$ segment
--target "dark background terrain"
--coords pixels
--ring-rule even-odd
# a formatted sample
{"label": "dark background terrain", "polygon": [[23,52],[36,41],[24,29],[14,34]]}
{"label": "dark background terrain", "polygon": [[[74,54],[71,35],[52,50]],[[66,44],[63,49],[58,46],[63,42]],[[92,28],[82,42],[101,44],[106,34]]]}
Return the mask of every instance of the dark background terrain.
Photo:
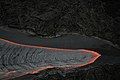
{"label": "dark background terrain", "polygon": [[3,26],[11,28],[16,28],[20,30],[30,34],[44,37],[47,36],[53,36],[71,33],[77,33],[86,35],[91,36],[95,36],[106,39],[113,42],[114,43],[120,45],[120,14],[120,10],[119,6],[120,4],[119,0],[108,0],[110,1],[102,0],[0,0],[0,24],[1,28]]}
{"label": "dark background terrain", "polygon": [[[83,35],[92,36],[94,36],[108,40],[119,46],[120,46],[120,1],[118,0],[108,0],[110,1],[104,0],[0,0],[0,27],[3,28],[13,28],[37,37],[38,36],[47,37],[65,34],[69,34],[76,33]],[[31,79],[38,80],[120,80],[119,78],[120,74],[120,64],[111,64],[107,63],[109,64],[102,64],[93,66],[86,69],[82,68],[84,69],[79,68],[74,70],[67,73],[63,71],[63,73],[61,69],[53,69],[49,71],[49,69],[40,73],[35,74],[21,77],[19,78],[15,78],[15,80],[33,80]],[[114,50],[112,53],[114,54]]]}

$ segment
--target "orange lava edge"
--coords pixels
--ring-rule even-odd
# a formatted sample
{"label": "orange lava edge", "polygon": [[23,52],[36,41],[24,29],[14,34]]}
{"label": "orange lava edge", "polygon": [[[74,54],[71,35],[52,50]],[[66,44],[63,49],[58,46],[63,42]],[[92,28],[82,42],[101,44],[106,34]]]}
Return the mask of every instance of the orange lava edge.
{"label": "orange lava edge", "polygon": [[[47,49],[56,50],[69,51],[74,51],[71,49],[66,49],[54,48],[39,46],[27,45],[16,43],[12,41],[7,40],[0,38],[0,40],[7,42],[11,44],[25,47],[34,48],[43,48]],[[73,65],[72,66],[72,67],[77,67],[81,67],[95,62],[95,60],[99,58],[101,55],[98,53],[94,51],[84,49],[80,49],[86,52],[90,52],[91,53],[93,57],[88,63],[80,65],[81,64],[77,64]],[[23,72],[22,76],[23,75],[28,74],[34,74],[39,72],[40,71],[50,68],[54,68],[54,66],[45,66],[47,67],[43,67],[37,68],[27,72]],[[70,65],[66,65],[67,67],[71,67]],[[16,71],[14,71],[13,74],[16,74]],[[65,66],[60,66],[63,67]],[[77,50],[79,50],[78,48]]]}

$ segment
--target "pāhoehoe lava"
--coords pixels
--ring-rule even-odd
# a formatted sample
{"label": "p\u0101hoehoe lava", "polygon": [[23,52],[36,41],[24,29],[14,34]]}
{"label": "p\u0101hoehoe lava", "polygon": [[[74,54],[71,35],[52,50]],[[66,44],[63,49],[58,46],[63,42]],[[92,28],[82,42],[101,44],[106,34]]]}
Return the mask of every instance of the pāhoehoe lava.
{"label": "p\u0101hoehoe lava", "polygon": [[41,70],[49,68],[58,67],[79,67],[93,63],[99,56],[101,55],[96,52],[88,50],[80,49],[76,50],[66,49],[48,48],[49,47],[35,46],[19,44],[9,41],[2,39],[0,39],[0,79],[6,80],[7,79],[11,79],[15,77],[21,76],[27,74],[32,74],[36,73]]}

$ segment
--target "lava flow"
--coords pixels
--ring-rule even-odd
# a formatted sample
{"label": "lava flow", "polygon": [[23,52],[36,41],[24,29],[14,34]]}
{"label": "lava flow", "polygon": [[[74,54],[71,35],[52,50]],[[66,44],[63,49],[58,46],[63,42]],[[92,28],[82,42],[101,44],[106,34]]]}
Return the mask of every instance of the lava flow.
{"label": "lava flow", "polygon": [[20,44],[10,41],[2,39],[0,39],[0,72],[0,79],[6,80],[7,79],[11,79],[20,76],[28,74],[33,74],[37,73],[42,70],[49,68],[58,67],[62,68],[66,68],[73,67],[71,68],[78,67],[79,67],[87,65],[92,63],[96,61],[97,58],[101,56],[99,53],[90,50],[80,49],[75,50],[69,49],[64,49],[52,48],[40,46],[36,46]]}

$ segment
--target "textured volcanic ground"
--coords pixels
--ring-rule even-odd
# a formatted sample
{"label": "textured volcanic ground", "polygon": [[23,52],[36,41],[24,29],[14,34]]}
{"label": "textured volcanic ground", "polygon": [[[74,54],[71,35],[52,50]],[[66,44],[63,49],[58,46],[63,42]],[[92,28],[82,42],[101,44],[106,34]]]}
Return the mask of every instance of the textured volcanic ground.
{"label": "textured volcanic ground", "polygon": [[120,27],[119,8],[120,10],[119,4],[120,2],[117,0],[118,1],[110,0],[112,1],[100,0],[11,0],[0,0],[0,27],[1,29],[4,25],[4,28],[14,28],[18,30],[33,36],[49,37],[53,37],[64,34],[78,33],[79,34],[91,36],[95,36],[111,41],[115,44],[116,44],[120,45]]}

